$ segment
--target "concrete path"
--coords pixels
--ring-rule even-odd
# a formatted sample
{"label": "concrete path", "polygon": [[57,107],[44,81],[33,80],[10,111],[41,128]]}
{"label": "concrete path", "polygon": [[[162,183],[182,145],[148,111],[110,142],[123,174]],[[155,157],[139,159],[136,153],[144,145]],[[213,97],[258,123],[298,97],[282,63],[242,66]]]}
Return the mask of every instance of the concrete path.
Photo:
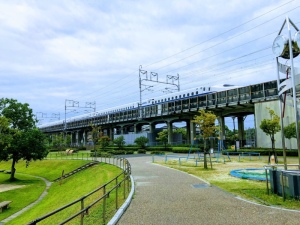
{"label": "concrete path", "polygon": [[118,222],[119,225],[185,225],[194,224],[215,225],[239,225],[243,224],[276,225],[300,225],[300,211],[283,210],[251,203],[240,199],[215,187],[208,185],[203,181],[193,176],[186,173],[151,163],[151,156],[145,156],[143,157],[132,157],[128,159],[132,167],[132,174],[135,181],[136,189],[134,197],[130,205],[125,213]]}

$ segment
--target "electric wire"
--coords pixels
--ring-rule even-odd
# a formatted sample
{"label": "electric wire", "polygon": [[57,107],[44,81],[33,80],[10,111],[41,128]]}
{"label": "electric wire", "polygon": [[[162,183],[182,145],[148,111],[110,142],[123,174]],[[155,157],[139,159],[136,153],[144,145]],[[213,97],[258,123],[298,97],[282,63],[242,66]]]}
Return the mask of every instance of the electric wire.
{"label": "electric wire", "polygon": [[[293,1],[289,1],[289,2],[277,7],[277,8],[271,10],[257,17],[231,29],[206,41],[205,42],[207,42],[213,39],[221,36],[239,27],[241,27],[246,24],[271,12]],[[191,49],[204,43],[204,42],[202,42],[198,44],[182,51],[172,55],[168,57],[163,59],[147,65],[146,67],[153,65],[177,55],[181,53]],[[269,35],[271,34],[268,34],[251,41],[243,44],[234,48],[233,49],[240,47],[254,41]],[[98,92],[99,91],[95,91],[88,94],[81,96],[83,98],[88,95]],[[124,77],[118,80],[118,83],[120,80],[124,80],[125,81],[128,76],[124,76]],[[106,86],[106,88],[112,87],[115,87],[114,84],[113,84]],[[173,64],[177,62],[183,61],[186,59],[184,58],[180,60],[172,63]],[[93,96],[89,99],[101,96],[103,94],[99,94],[101,95]],[[194,55],[200,53],[194,53],[194,54],[187,57],[186,58],[192,57]],[[124,86],[124,83],[116,87],[125,87]],[[223,52],[223,53],[226,52],[233,50],[231,49],[229,49]],[[183,67],[186,67],[192,64],[197,63],[195,62],[192,63]],[[130,74],[130,75],[137,72],[139,70],[135,70],[134,72]],[[126,84],[132,83],[132,81],[129,81],[125,83]],[[129,86],[128,85],[127,89],[131,89],[133,87]],[[217,43],[215,46],[211,46],[211,48],[219,45]],[[170,71],[178,70],[178,68],[174,69],[173,69]],[[222,51],[221,53],[216,54],[215,56],[222,54]],[[300,7],[299,5],[297,8],[296,6],[293,10]],[[213,65],[212,66],[212,67],[217,66],[217,64]],[[275,18],[271,19],[272,20],[278,17],[277,15]],[[263,24],[267,23],[269,21],[262,23]],[[170,64],[166,66],[164,66],[164,68],[170,65]],[[118,100],[117,100],[113,102],[118,102]],[[114,92],[115,91],[117,90],[114,88]],[[134,92],[131,93],[134,95]],[[129,96],[127,94],[127,96],[125,98]],[[251,30],[254,29],[253,27]],[[233,39],[232,37],[230,40]],[[288,11],[293,11],[291,10],[290,10]],[[248,31],[243,32],[244,33]],[[237,37],[236,35],[235,39]],[[210,57],[215,57],[213,56],[212,56]],[[189,73],[192,74],[192,72]],[[260,25],[256,26],[257,27]]]}

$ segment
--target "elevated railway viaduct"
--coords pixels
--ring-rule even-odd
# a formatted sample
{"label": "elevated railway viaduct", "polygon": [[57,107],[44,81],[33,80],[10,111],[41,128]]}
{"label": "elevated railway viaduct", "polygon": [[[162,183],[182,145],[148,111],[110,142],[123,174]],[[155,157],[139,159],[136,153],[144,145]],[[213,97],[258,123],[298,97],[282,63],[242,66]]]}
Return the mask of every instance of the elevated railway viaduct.
{"label": "elevated railway viaduct", "polygon": [[[255,126],[259,127],[260,121],[265,118],[269,118],[267,107],[274,109],[277,114],[280,116],[277,84],[276,80],[267,82],[213,93],[206,94],[199,96],[190,96],[184,99],[171,99],[166,102],[154,102],[150,105],[139,107],[103,114],[94,113],[87,117],[76,120],[68,119],[66,123],[59,123],[52,125],[39,127],[43,132],[49,134],[54,134],[62,132],[66,132],[72,135],[72,140],[73,144],[85,143],[87,139],[87,134],[91,129],[91,124],[96,125],[101,127],[102,131],[112,139],[116,135],[125,135],[129,133],[142,133],[142,125],[149,125],[149,129],[148,133],[153,134],[155,129],[155,125],[162,123],[166,123],[168,128],[169,143],[173,142],[173,133],[172,124],[175,122],[186,122],[187,130],[187,140],[191,143],[195,136],[196,132],[196,126],[192,121],[197,112],[202,109],[211,111],[217,114],[222,134],[225,134],[225,129],[224,118],[233,116],[237,118],[238,124],[238,138],[242,144],[245,143],[244,130],[244,119],[246,115],[254,114],[255,122]],[[256,129],[256,138],[258,147],[270,146],[268,139],[260,129]],[[286,107],[289,123],[295,120],[291,109]],[[276,140],[280,146],[280,135]],[[221,135],[221,139],[225,139],[225,135]]]}

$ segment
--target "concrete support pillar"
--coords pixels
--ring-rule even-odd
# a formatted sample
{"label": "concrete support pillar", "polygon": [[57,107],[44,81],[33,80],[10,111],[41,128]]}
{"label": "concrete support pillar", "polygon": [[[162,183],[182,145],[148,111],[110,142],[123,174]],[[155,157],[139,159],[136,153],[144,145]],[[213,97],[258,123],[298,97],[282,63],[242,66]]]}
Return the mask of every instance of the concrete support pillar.
{"label": "concrete support pillar", "polygon": [[114,136],[113,127],[110,127],[109,130],[109,136],[112,141],[114,140]]}
{"label": "concrete support pillar", "polygon": [[120,134],[123,135],[124,133],[124,126],[121,126],[120,129]]}
{"label": "concrete support pillar", "polygon": [[75,134],[75,145],[78,146],[79,144],[79,131],[76,131]]}
{"label": "concrete support pillar", "polygon": [[196,136],[196,124],[194,122],[190,121],[189,123],[190,131],[190,143],[193,143],[194,139]]}
{"label": "concrete support pillar", "polygon": [[244,133],[244,117],[237,117],[238,119],[238,138],[240,146],[240,147],[244,146],[245,142]]}
{"label": "concrete support pillar", "polygon": [[185,121],[186,123],[186,138],[187,144],[193,143],[191,139],[191,131],[190,126],[191,128],[190,124],[190,120]]}
{"label": "concrete support pillar", "polygon": [[82,138],[83,142],[82,142],[85,147],[87,143],[87,133],[85,129],[82,134]]}
{"label": "concrete support pillar", "polygon": [[137,134],[138,132],[138,124],[134,124],[134,133]]}
{"label": "concrete support pillar", "polygon": [[76,146],[76,132],[71,132],[71,146]]}
{"label": "concrete support pillar", "polygon": [[150,133],[154,133],[155,129],[155,124],[153,123],[149,123],[149,129]]}
{"label": "concrete support pillar", "polygon": [[170,121],[167,122],[168,134],[168,143],[171,144],[172,144],[173,140],[173,131],[172,122]]}

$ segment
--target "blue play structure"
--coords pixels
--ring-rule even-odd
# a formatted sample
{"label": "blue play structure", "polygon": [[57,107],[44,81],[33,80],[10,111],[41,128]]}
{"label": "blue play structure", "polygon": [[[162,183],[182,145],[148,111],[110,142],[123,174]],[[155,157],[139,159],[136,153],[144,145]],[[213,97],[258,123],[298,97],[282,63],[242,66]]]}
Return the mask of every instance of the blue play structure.
{"label": "blue play structure", "polygon": [[[204,153],[203,152],[201,156],[201,154],[199,151],[199,140],[195,138],[189,150],[188,154],[186,158],[186,160],[193,159],[197,160],[196,161],[196,167],[198,163],[198,162],[203,161],[204,155]],[[211,148],[209,152],[206,153],[209,155],[210,162],[212,162],[211,159],[214,158],[216,159],[215,162],[219,162],[219,161],[221,157],[223,158],[223,162],[225,163],[225,159],[221,154],[222,150],[226,149],[225,148],[224,143],[223,145],[223,140],[219,140],[218,138],[218,147],[217,152],[214,152],[213,148],[212,150]],[[195,158],[195,156],[191,156],[192,151],[193,152],[193,148],[194,149],[198,156],[198,158]],[[213,153],[213,157],[212,155]]]}

